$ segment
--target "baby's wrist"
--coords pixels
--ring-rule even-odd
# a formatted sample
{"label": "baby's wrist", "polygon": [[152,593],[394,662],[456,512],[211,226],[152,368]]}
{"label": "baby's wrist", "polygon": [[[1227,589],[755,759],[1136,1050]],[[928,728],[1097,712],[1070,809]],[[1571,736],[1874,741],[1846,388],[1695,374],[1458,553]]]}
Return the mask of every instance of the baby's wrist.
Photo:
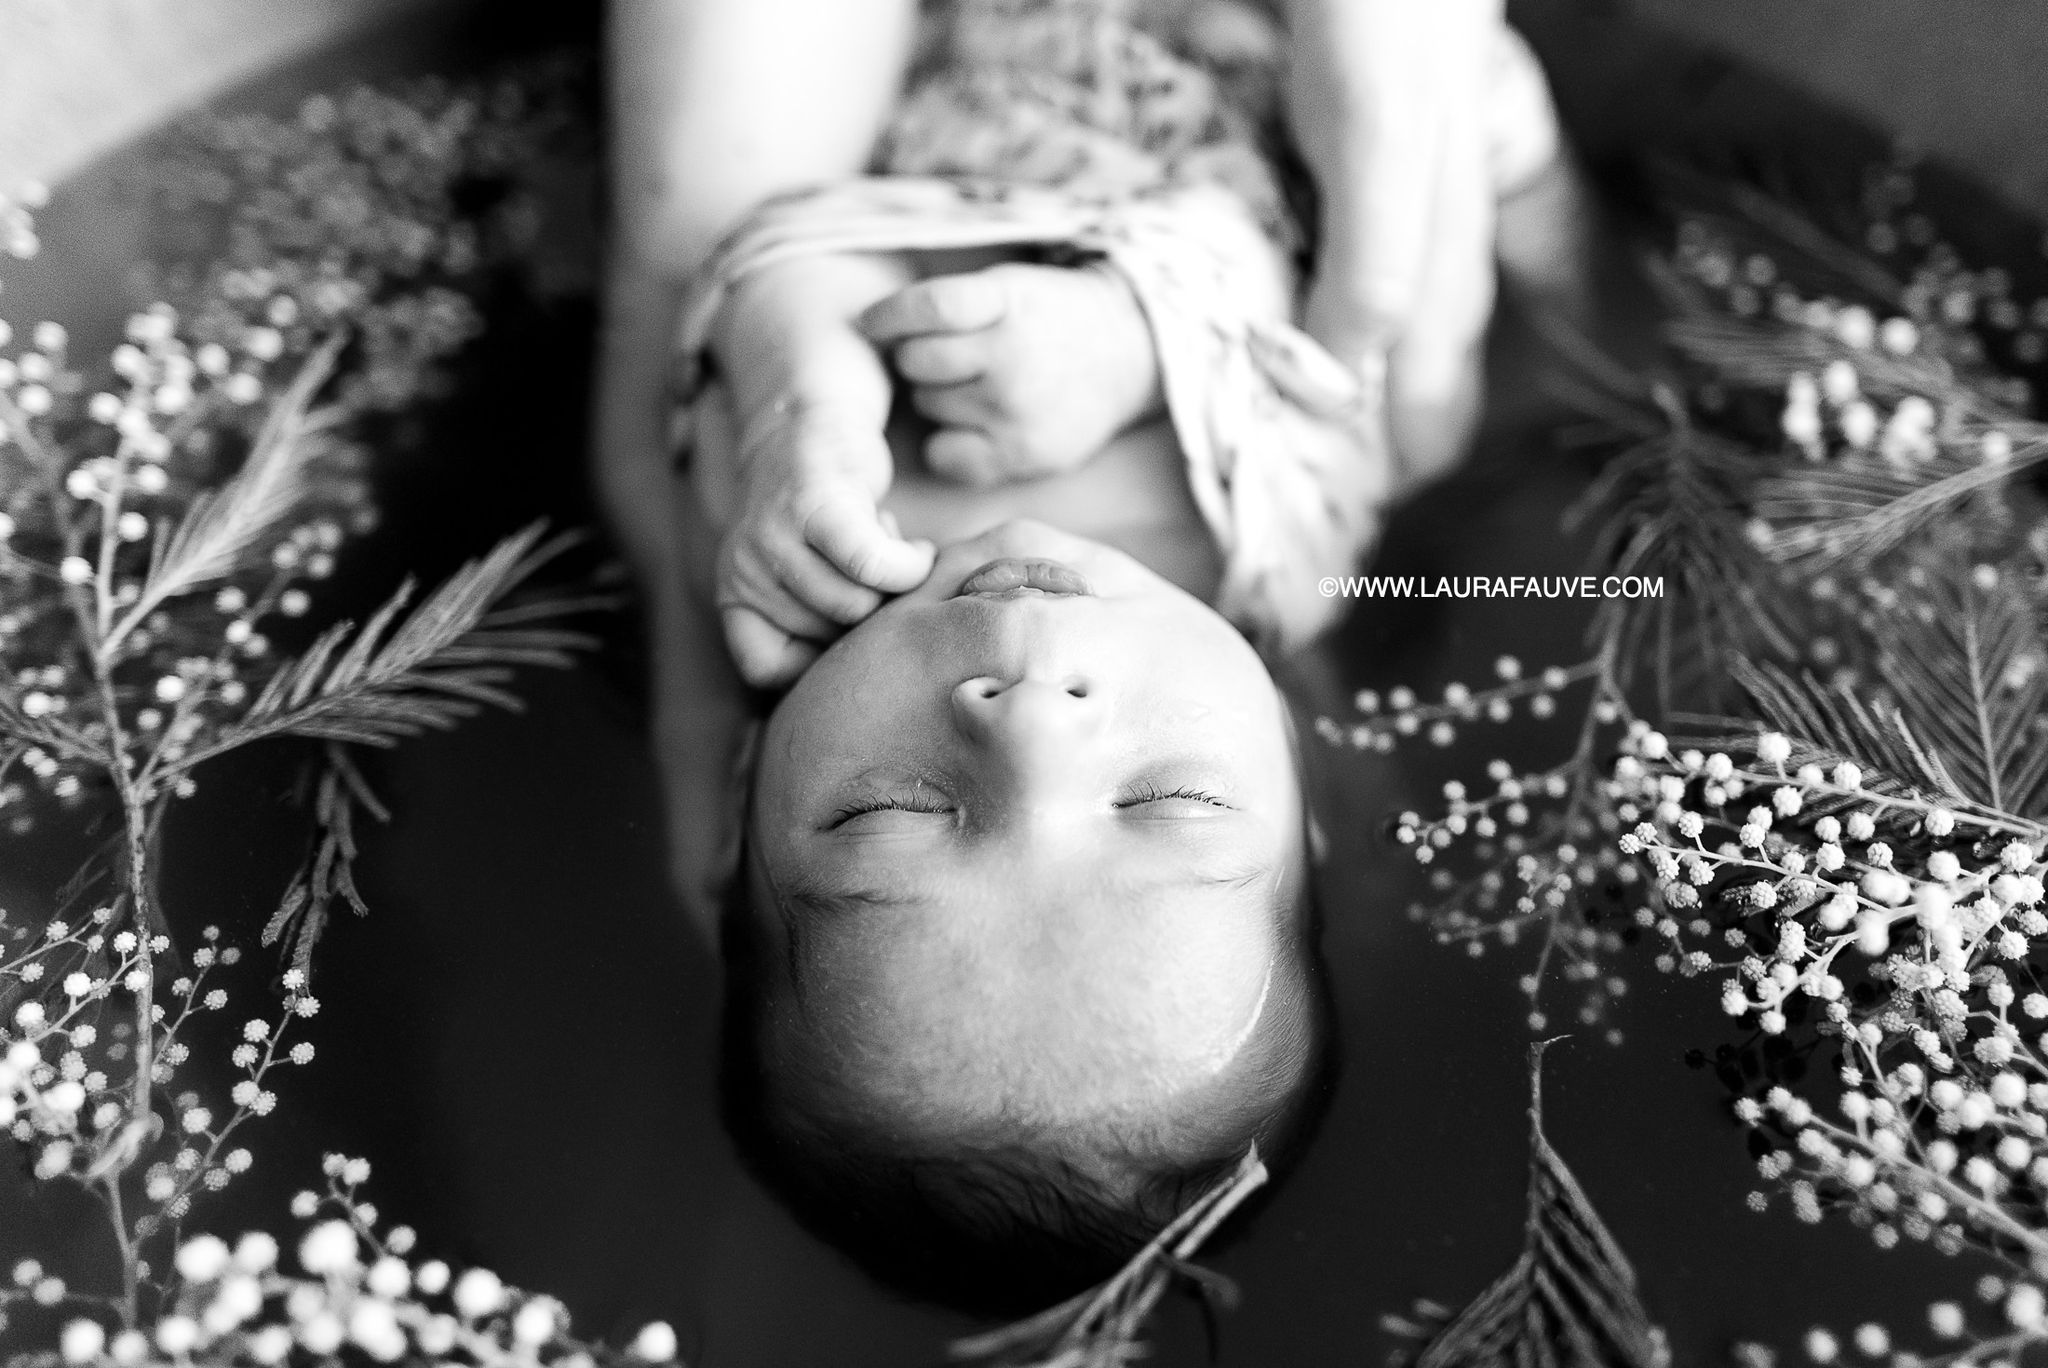
{"label": "baby's wrist", "polygon": [[741,479],[749,489],[764,493],[785,489],[807,480],[852,479],[877,497],[887,489],[889,472],[885,460],[878,472],[873,452],[861,441],[860,434],[873,433],[878,444],[887,415],[859,397],[824,392],[786,391],[764,401],[752,414],[743,414],[736,458]]}

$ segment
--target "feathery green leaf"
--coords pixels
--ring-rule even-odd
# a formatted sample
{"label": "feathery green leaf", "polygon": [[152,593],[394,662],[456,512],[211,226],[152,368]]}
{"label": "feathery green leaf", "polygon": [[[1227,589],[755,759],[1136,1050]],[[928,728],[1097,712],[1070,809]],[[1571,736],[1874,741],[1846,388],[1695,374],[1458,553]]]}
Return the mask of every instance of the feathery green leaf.
{"label": "feathery green leaf", "polygon": [[181,770],[226,750],[266,736],[294,735],[382,747],[429,729],[444,729],[485,705],[517,710],[520,701],[502,687],[515,666],[564,666],[588,638],[567,630],[524,625],[594,606],[590,596],[544,596],[506,608],[502,600],[576,538],[562,536],[542,543],[543,525],[535,524],[507,539],[483,557],[466,564],[401,620],[400,615],[414,592],[408,581],[359,629],[346,621],[325,631],[304,654],[282,666],[241,719],[178,763]]}
{"label": "feathery green leaf", "polygon": [[979,1368],[1122,1368],[1146,1355],[1142,1326],[1174,1278],[1189,1280],[1215,1301],[1230,1302],[1236,1289],[1215,1273],[1194,1269],[1188,1262],[1228,1215],[1267,1180],[1267,1171],[1254,1145],[1236,1167],[1191,1204],[1106,1283],[1036,1315],[997,1330],[954,1341],[947,1350],[950,1361]]}
{"label": "feathery green leaf", "polygon": [[1672,1358],[1663,1332],[1651,1322],[1637,1295],[1635,1275],[1623,1252],[1599,1218],[1573,1174],[1549,1144],[1542,1130],[1540,1071],[1545,1042],[1531,1046],[1531,1157],[1524,1250],[1514,1266],[1432,1337],[1413,1362],[1417,1368],[1667,1368]]}
{"label": "feathery green leaf", "polygon": [[164,602],[231,572],[250,553],[257,538],[291,511],[303,494],[306,468],[322,445],[314,439],[325,429],[327,418],[310,408],[314,397],[332,373],[342,342],[334,337],[310,356],[269,414],[240,471],[219,490],[197,496],[153,563],[137,599],[98,644],[102,659],[111,657],[120,642]]}
{"label": "feathery green leaf", "polygon": [[1930,574],[1915,596],[1879,623],[1875,635],[1882,663],[1881,678],[1897,701],[1902,721],[1922,738],[1965,798],[2026,818],[2041,815],[2048,751],[2041,724],[2048,707],[2048,653],[2030,605],[2009,578],[1979,586],[1965,569],[1955,574]]}

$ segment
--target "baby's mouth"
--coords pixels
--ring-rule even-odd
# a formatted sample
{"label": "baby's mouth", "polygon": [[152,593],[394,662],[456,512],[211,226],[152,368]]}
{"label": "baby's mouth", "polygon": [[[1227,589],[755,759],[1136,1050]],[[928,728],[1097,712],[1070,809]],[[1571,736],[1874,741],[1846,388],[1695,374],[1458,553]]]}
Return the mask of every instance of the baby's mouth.
{"label": "baby's mouth", "polygon": [[1006,598],[1028,596],[1091,596],[1093,592],[1086,580],[1069,566],[1049,559],[1012,557],[990,561],[968,575],[955,593],[956,597]]}

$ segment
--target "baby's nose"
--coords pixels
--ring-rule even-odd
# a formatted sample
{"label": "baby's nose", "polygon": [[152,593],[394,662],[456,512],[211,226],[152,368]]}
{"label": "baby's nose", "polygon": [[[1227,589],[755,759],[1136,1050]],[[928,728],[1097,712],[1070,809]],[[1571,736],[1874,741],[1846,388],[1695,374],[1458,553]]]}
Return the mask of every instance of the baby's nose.
{"label": "baby's nose", "polygon": [[1033,742],[1077,742],[1099,731],[1105,711],[1104,699],[1086,676],[1076,674],[1055,678],[1028,677],[1013,679],[982,677],[969,679],[955,688],[952,699],[956,721],[965,735],[981,744],[1006,748],[1028,747]]}

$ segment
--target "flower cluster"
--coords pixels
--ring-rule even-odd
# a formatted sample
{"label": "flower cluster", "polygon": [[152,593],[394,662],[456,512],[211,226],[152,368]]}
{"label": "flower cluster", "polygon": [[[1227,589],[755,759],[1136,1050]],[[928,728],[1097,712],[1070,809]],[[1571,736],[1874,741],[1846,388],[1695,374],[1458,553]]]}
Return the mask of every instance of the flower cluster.
{"label": "flower cluster", "polygon": [[[372,517],[354,484],[334,485],[326,448],[285,450],[307,424],[304,390],[324,376],[324,363],[301,373],[302,384],[274,399],[269,367],[251,352],[190,345],[178,335],[176,310],[161,304],[130,319],[127,341],[112,355],[105,389],[69,361],[63,329],[47,322],[32,330],[29,346],[0,356],[0,496],[7,504],[0,545],[0,580],[10,588],[0,622],[0,659],[18,663],[0,683],[24,744],[0,753],[26,777],[0,790],[15,835],[28,828],[30,786],[70,805],[86,800],[105,762],[118,754],[145,794],[161,783],[191,791],[185,762],[210,732],[252,699],[276,666],[267,629],[272,621],[304,615],[311,601],[305,585],[328,577],[346,529],[366,529]],[[281,422],[253,447],[223,436],[224,420],[252,406]],[[242,502],[220,500],[224,460],[248,471]]]}
{"label": "flower cluster", "polygon": [[1430,925],[1440,942],[1461,944],[1476,957],[1491,943],[1513,948],[1527,936],[1539,945],[1535,967],[1520,980],[1534,1030],[1550,1024],[1542,993],[1554,972],[1573,988],[1582,1024],[1605,1023],[1611,1001],[1626,991],[1626,983],[1605,966],[1621,948],[1622,928],[1599,925],[1599,904],[1609,886],[1633,883],[1638,873],[1613,847],[1619,826],[1599,761],[1606,741],[1628,714],[1619,692],[1607,686],[1600,659],[1525,675],[1519,660],[1505,656],[1494,662],[1495,684],[1478,690],[1454,682],[1435,703],[1420,701],[1409,688],[1362,692],[1355,701],[1359,719],[1346,726],[1319,718],[1318,731],[1329,742],[1383,753],[1402,738],[1422,737],[1441,747],[1453,744],[1459,726],[1481,721],[1502,724],[1519,715],[1545,721],[1557,716],[1560,696],[1590,683],[1593,692],[1582,714],[1578,744],[1566,760],[1537,772],[1520,771],[1503,758],[1489,761],[1483,790],[1454,779],[1444,785],[1444,809],[1429,817],[1407,811],[1397,817],[1392,834],[1419,864],[1429,866],[1430,898],[1409,907],[1410,918]]}
{"label": "flower cluster", "polygon": [[536,151],[576,137],[567,101],[576,72],[557,64],[474,84],[420,78],[390,91],[360,86],[338,97],[313,95],[289,118],[202,112],[160,139],[149,166],[168,239],[152,277],[160,292],[203,300],[190,322],[196,338],[228,347],[252,336],[262,350],[303,355],[340,327],[350,332],[355,351],[333,399],[347,411],[398,410],[446,384],[439,362],[479,332],[482,322],[475,296],[491,272],[529,260],[545,216],[528,180],[540,162]]}
{"label": "flower cluster", "polygon": [[[1914,1357],[1882,1326],[1813,1334],[1804,1348],[1816,1363],[1855,1353],[1900,1364],[2013,1362],[2048,1331],[2048,989],[2039,978],[2048,846],[2048,510],[2019,472],[2048,455],[2048,428],[2027,418],[2032,386],[2009,370],[2048,362],[2048,299],[2022,298],[2011,272],[1969,269],[1920,211],[1909,159],[1875,169],[1866,184],[1866,260],[1809,230],[1786,234],[1782,210],[1688,215],[1666,264],[1675,377],[1630,391],[1605,373],[1587,379],[1596,408],[1641,441],[1617,458],[1581,506],[1614,570],[1668,575],[1679,592],[1662,605],[1606,604],[1594,618],[1578,744],[1561,764],[1529,772],[1495,761],[1482,789],[1449,783],[1439,813],[1401,815],[1394,833],[1431,872],[1438,936],[1477,946],[1541,933],[1531,994],[1554,966],[1612,995],[1621,944],[1648,940],[1660,971],[1719,980],[1722,1006],[1753,1035],[1721,1055],[1760,1152],[1758,1210],[1779,1198],[1803,1221],[1841,1210],[1884,1247],[1912,1240],[1999,1264],[1979,1285],[1982,1315],[1952,1296],[1928,1309],[1937,1353]],[[1490,696],[1462,692],[1437,715],[1398,714],[1324,728],[1330,741],[1379,747],[1442,721],[1495,715]],[[1731,712],[1746,720],[1690,740],[1673,739],[1647,718]],[[1832,1074],[1806,1075],[1801,1039],[1840,1051]]]}
{"label": "flower cluster", "polygon": [[[182,1239],[200,1204],[255,1164],[244,1130],[278,1108],[283,1073],[315,1058],[297,1029],[318,1013],[308,958],[331,898],[354,902],[352,813],[383,813],[348,756],[349,745],[384,745],[511,698],[504,685],[514,666],[564,664],[582,639],[551,622],[573,599],[510,595],[555,549],[532,527],[470,563],[410,612],[407,585],[365,623],[303,628],[349,539],[375,524],[365,478],[370,416],[427,393],[435,367],[477,328],[474,305],[452,291],[498,250],[460,203],[484,156],[509,164],[532,137],[528,111],[439,87],[430,109],[382,95],[308,103],[294,120],[201,121],[166,184],[220,209],[228,252],[157,271],[166,298],[135,313],[109,357],[83,358],[57,323],[0,324],[0,836],[19,840],[50,820],[103,823],[113,834],[39,915],[0,914],[0,1124],[32,1181],[78,1187],[102,1204],[119,1289],[80,1288],[28,1257],[0,1307],[93,1312],[62,1328],[59,1358],[72,1362],[329,1360],[349,1345],[372,1357],[556,1364],[578,1360],[553,1303],[456,1299],[454,1321],[429,1301],[430,1264],[394,1293],[391,1268],[409,1237],[373,1235],[374,1212],[353,1198],[360,1162],[331,1167],[329,1196],[344,1218],[313,1230],[301,1254],[309,1279],[281,1275],[268,1237]],[[245,991],[230,972],[245,953],[211,926],[181,947],[155,877],[165,818],[214,756],[277,735],[326,742],[312,846],[263,937],[291,944],[281,997]],[[30,196],[0,203],[0,246],[19,258],[35,251]],[[227,1073],[222,1097],[183,1084],[186,1063],[217,1050],[206,1079]],[[655,1333],[642,1358],[673,1357]]]}
{"label": "flower cluster", "polygon": [[1528,716],[1543,721],[1556,715],[1557,694],[1595,674],[1596,666],[1590,662],[1571,669],[1552,667],[1533,677],[1524,677],[1521,661],[1504,655],[1493,664],[1497,683],[1477,690],[1458,682],[1446,686],[1438,703],[1423,702],[1409,687],[1395,687],[1382,696],[1377,690],[1360,691],[1353,702],[1359,716],[1347,726],[1326,717],[1317,719],[1318,733],[1331,744],[1384,753],[1392,750],[1401,738],[1424,737],[1433,745],[1446,748],[1456,742],[1459,724],[1481,721],[1504,724],[1515,718],[1518,704]]}
{"label": "flower cluster", "polygon": [[[106,1364],[119,1368],[211,1362],[273,1366],[287,1362],[334,1363],[363,1357],[378,1363],[461,1363],[503,1368],[594,1368],[599,1362],[661,1364],[677,1359],[676,1334],[660,1321],[643,1326],[622,1355],[571,1337],[567,1310],[553,1298],[520,1293],[483,1268],[456,1273],[440,1260],[411,1260],[417,1238],[407,1226],[378,1227],[379,1212],[359,1193],[371,1170],[366,1160],[331,1154],[325,1158],[326,1192],[302,1191],[293,1201],[293,1214],[308,1225],[296,1246],[297,1273],[289,1270],[277,1239],[262,1231],[246,1233],[232,1245],[206,1234],[181,1242],[172,1258],[179,1290],[149,1326],[110,1325],[101,1316],[75,1316],[60,1327],[57,1358],[72,1368]],[[0,1291],[0,1307],[12,1300],[58,1306],[67,1290],[32,1260],[16,1266],[14,1292]]]}
{"label": "flower cluster", "polygon": [[[134,1020],[112,1009],[119,998],[131,1004],[147,986],[139,938],[132,929],[106,933],[114,909],[101,906],[81,928],[51,921],[31,948],[0,966],[0,972],[23,984],[53,983],[60,993],[28,997],[14,1009],[9,1027],[0,1029],[0,1121],[32,1156],[37,1178],[91,1184],[128,1168],[151,1135],[159,1111],[140,1102]],[[279,1065],[311,1063],[315,1049],[309,1042],[285,1043],[290,1024],[316,1015],[320,1005],[296,970],[286,975],[286,994],[277,1019],[252,1018],[242,1025],[227,1055],[239,1078],[230,1091],[231,1109],[218,1116],[192,1091],[173,1093],[166,1119],[178,1141],[174,1152],[145,1168],[141,1188],[152,1210],[135,1223],[138,1239],[186,1216],[196,1191],[219,1191],[254,1163],[250,1150],[228,1142],[247,1120],[270,1114],[277,1102],[269,1077]],[[210,975],[239,961],[239,948],[217,945],[219,930],[210,926],[190,959],[191,971],[170,982],[165,1000],[152,1003],[151,1047],[147,1051],[149,1093],[167,1092],[191,1054],[195,1022],[228,1008],[229,992],[210,982]],[[171,948],[169,937],[158,934],[151,948],[159,957]]]}
{"label": "flower cluster", "polygon": [[[2017,1364],[2048,1340],[2048,1296],[2037,1284],[1988,1274],[1975,1281],[1974,1297],[1935,1301],[1926,1308],[1925,1329],[1938,1348],[1932,1353],[1901,1350],[1892,1331],[1880,1322],[1865,1322],[1843,1335],[1819,1325],[1806,1332],[1801,1347],[1806,1361],[1823,1365],[1862,1359],[1899,1368],[1987,1368]],[[1771,1368],[1777,1357],[1762,1345],[1746,1344],[1736,1348],[1738,1362]]]}
{"label": "flower cluster", "polygon": [[[2048,300],[2023,298],[2013,272],[1999,265],[1974,270],[1953,245],[1943,240],[1936,219],[1921,207],[1918,158],[1911,148],[1898,148],[1888,160],[1867,168],[1861,194],[1862,241],[1842,244],[1829,260],[1816,262],[1782,240],[1767,240],[1724,215],[1696,214],[1681,221],[1669,262],[1675,271],[1711,296],[1718,311],[1737,319],[1837,331],[1850,346],[1905,356],[1929,338],[1962,365],[2001,365],[2008,374],[1987,377],[1975,387],[2021,410],[2029,406],[2030,386],[2009,371],[2030,369],[2048,361]],[[1866,303],[1842,303],[1801,288],[1802,274],[1829,274],[1836,289],[1847,286],[1885,304],[1882,320]],[[1816,234],[1800,244],[1810,252]]]}
{"label": "flower cluster", "polygon": [[[0,662],[14,662],[0,685],[0,706],[19,709],[26,746],[0,750],[0,815],[15,835],[32,825],[31,794],[84,802],[110,746],[126,752],[144,791],[161,781],[189,791],[191,755],[209,750],[202,734],[257,696],[274,671],[277,626],[308,612],[314,588],[334,571],[344,541],[375,526],[359,420],[407,404],[437,386],[443,362],[481,326],[467,293],[530,234],[531,203],[505,183],[556,116],[527,106],[513,84],[465,93],[431,82],[401,96],[361,89],[340,102],[316,95],[292,118],[201,116],[184,126],[156,160],[161,206],[205,251],[156,270],[165,299],[129,318],[126,339],[97,370],[70,355],[67,330],[48,320],[17,331],[0,321]],[[36,249],[26,202],[0,199],[0,226],[17,256]],[[103,687],[113,689],[123,725],[97,719]],[[79,613],[90,612],[94,659],[79,657]],[[459,209],[481,194],[488,211]],[[245,497],[223,502],[224,484]]]}
{"label": "flower cluster", "polygon": [[1818,1031],[1841,1043],[1840,1092],[1829,1115],[1783,1086],[1737,1102],[1738,1116],[1789,1141],[1759,1161],[1763,1175],[1784,1185],[1800,1218],[1818,1221],[1824,1205],[1847,1206],[1883,1246],[1914,1238],[1954,1252],[1971,1243],[2048,1279],[2048,1002],[2028,962],[2036,940],[2048,931],[2041,905],[2048,830],[1872,781],[1852,762],[1794,764],[1794,742],[1779,733],[1761,733],[1744,756],[1687,749],[1675,755],[1662,734],[1643,727],[1615,766],[1628,811],[1642,819],[1618,843],[1654,872],[1653,901],[1636,915],[1667,944],[1659,965],[1687,975],[1724,971],[1722,1006],[1770,1035],[1785,1033],[1801,998],[1814,1005]]}

